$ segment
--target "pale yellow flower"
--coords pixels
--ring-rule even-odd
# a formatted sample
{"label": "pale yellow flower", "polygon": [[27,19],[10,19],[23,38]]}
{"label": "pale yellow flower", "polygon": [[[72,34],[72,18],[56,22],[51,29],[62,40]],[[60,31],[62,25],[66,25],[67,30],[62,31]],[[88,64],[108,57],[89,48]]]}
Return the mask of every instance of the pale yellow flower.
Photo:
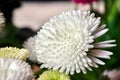
{"label": "pale yellow flower", "polygon": [[70,78],[67,74],[61,73],[58,71],[54,71],[51,70],[43,72],[42,76],[41,74],[40,77],[39,76],[38,80],[70,80]]}
{"label": "pale yellow flower", "polygon": [[12,58],[17,59],[26,60],[26,59],[29,55],[29,51],[26,49],[21,49],[14,47],[6,47],[4,48],[0,48],[0,58]]}

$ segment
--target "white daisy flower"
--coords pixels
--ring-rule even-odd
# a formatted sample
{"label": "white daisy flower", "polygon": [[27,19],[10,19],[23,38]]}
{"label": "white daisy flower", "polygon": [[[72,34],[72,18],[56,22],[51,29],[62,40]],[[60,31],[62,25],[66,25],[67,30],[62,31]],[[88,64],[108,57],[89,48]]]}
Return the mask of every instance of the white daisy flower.
{"label": "white daisy flower", "polygon": [[109,59],[110,57],[113,53],[105,50],[101,50],[98,48],[103,48],[116,46],[116,44],[109,44],[115,42],[115,40],[111,40],[95,43],[95,39],[101,36],[107,32],[108,30],[109,29],[105,29],[105,25],[98,27],[100,23],[100,17],[96,18],[93,16],[95,15],[94,13],[90,14],[90,11],[86,11],[82,12],[80,10],[76,11],[77,10],[71,10],[73,11],[68,11],[52,18],[50,21],[43,25],[41,30],[37,33],[37,37],[35,40],[35,51],[37,59],[39,63],[42,63],[41,68],[53,68],[53,70],[55,70],[59,69],[60,72],[66,72],[66,74],[71,73],[69,74],[74,74],[75,70],[78,74],[79,73],[82,71],[84,73],[86,73],[86,68],[90,70],[92,69],[89,67],[98,67],[98,65],[96,64],[104,65],[105,63],[97,58],[102,58]]}
{"label": "white daisy flower", "polygon": [[7,58],[0,58],[0,80],[33,80],[33,74],[31,68],[27,63],[22,61],[23,60],[19,60]]}
{"label": "white daisy flower", "polygon": [[31,36],[28,40],[27,38],[27,42],[26,40],[23,45],[25,49],[26,47],[27,51],[28,49],[30,53],[28,58],[32,61],[35,62],[37,62],[37,57],[36,59],[34,48],[35,40],[36,36],[32,37]]}
{"label": "white daisy flower", "polygon": [[3,15],[4,14],[0,12],[0,32],[2,30],[5,24],[3,23],[5,23],[5,19]]}

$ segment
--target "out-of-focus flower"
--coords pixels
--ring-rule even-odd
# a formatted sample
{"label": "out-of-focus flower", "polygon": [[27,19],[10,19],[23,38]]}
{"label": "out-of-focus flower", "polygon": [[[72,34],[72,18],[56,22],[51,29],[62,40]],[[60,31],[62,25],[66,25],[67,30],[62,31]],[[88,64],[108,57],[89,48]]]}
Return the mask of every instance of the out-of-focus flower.
{"label": "out-of-focus flower", "polygon": [[5,24],[4,25],[5,21],[5,18],[3,17],[3,13],[0,12],[0,33],[2,31]]}
{"label": "out-of-focus flower", "polygon": [[27,63],[22,61],[22,60],[13,59],[7,58],[0,58],[0,80],[33,80],[34,78],[31,68]]}
{"label": "out-of-focus flower", "polygon": [[36,36],[32,37],[31,37],[28,39],[27,39],[26,43],[25,41],[23,45],[28,51],[29,49],[30,54],[28,58],[32,61],[35,62],[37,62],[37,59],[35,55],[34,48],[35,40]]}
{"label": "out-of-focus flower", "polygon": [[51,70],[43,72],[42,76],[41,74],[40,77],[39,76],[38,80],[70,80],[70,77],[67,75],[63,73],[58,72],[60,71],[54,71]]}
{"label": "out-of-focus flower", "polygon": [[79,10],[71,10],[73,11],[68,11],[64,13],[54,17],[48,22],[42,26],[42,29],[37,33],[37,37],[35,40],[35,51],[37,59],[39,63],[43,63],[41,66],[41,68],[53,68],[53,70],[55,70],[59,69],[61,73],[62,72],[66,71],[66,74],[71,73],[69,74],[74,74],[75,70],[79,74],[81,70],[84,73],[86,73],[86,69],[93,70],[89,67],[98,67],[97,63],[98,64],[102,65],[106,64],[102,61],[97,58],[101,58],[110,59],[110,55],[114,54],[113,53],[108,51],[99,49],[99,48],[103,48],[116,46],[116,44],[109,44],[115,42],[115,40],[111,40],[100,42],[95,43],[95,39],[101,36],[107,32],[108,30],[109,29],[105,29],[105,25],[98,27],[100,23],[100,19],[99,17],[97,18],[94,17],[95,14],[94,13],[90,14],[90,11],[86,11],[82,12]]}
{"label": "out-of-focus flower", "polygon": [[29,51],[26,49],[21,49],[14,47],[6,47],[4,48],[0,48],[0,58],[12,58],[17,59],[26,60],[26,59],[29,55]]}
{"label": "out-of-focus flower", "polygon": [[104,71],[103,76],[107,76],[110,80],[120,80],[120,71],[115,69],[114,70],[108,71],[109,70]]}
{"label": "out-of-focus flower", "polygon": [[98,1],[96,0],[73,0],[71,1],[77,4],[81,3],[84,4],[91,3],[95,1]]}

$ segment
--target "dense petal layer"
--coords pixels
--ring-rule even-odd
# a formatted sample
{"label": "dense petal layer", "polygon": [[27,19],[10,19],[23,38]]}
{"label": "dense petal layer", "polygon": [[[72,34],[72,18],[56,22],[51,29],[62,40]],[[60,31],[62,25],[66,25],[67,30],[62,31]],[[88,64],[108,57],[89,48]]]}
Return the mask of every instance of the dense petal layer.
{"label": "dense petal layer", "polygon": [[12,58],[17,59],[26,60],[26,59],[29,55],[29,51],[26,49],[21,49],[14,47],[3,47],[5,48],[0,48],[0,58]]}
{"label": "dense petal layer", "polygon": [[[43,25],[41,30],[37,33],[35,41],[35,52],[37,59],[39,63],[42,63],[41,68],[47,68],[55,70],[60,70],[60,72],[64,72],[64,70],[66,74],[74,74],[74,72],[78,72],[77,73],[81,72],[86,73],[86,69],[87,69],[91,70],[90,66],[94,67],[98,67],[97,63],[98,64],[104,65],[105,63],[102,61],[96,58],[96,57],[105,58],[110,58],[109,55],[111,53],[101,50],[98,51],[93,49],[99,47],[101,48],[108,47],[116,46],[114,44],[110,44],[113,46],[109,46],[108,44],[109,44],[115,41],[109,41],[97,43],[96,44],[94,39],[95,39],[101,36],[107,32],[108,30],[109,29],[105,29],[105,25],[99,27],[100,21],[100,17],[96,18],[94,17],[95,15],[94,13],[90,14],[90,11],[86,11],[82,12],[79,10],[71,10],[73,11],[68,11],[61,14],[50,19],[51,20]],[[90,50],[92,51],[90,56]],[[106,45],[108,46],[103,46]],[[103,47],[100,47],[101,46]]]}
{"label": "dense petal layer", "polygon": [[23,60],[19,60],[7,58],[0,58],[0,80],[33,80],[34,79],[32,71],[30,67],[27,63],[22,61]]}

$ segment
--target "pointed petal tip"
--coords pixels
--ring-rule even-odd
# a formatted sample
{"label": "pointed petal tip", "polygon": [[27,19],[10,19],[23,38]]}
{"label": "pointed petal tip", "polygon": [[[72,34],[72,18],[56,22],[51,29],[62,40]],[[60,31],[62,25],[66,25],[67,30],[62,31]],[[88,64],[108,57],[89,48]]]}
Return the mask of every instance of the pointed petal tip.
{"label": "pointed petal tip", "polygon": [[118,46],[115,44],[103,43],[94,43],[93,46],[94,44],[94,48],[106,48]]}
{"label": "pointed petal tip", "polygon": [[94,33],[94,38],[97,38],[105,34],[109,29],[104,29],[100,31],[95,34]]}

